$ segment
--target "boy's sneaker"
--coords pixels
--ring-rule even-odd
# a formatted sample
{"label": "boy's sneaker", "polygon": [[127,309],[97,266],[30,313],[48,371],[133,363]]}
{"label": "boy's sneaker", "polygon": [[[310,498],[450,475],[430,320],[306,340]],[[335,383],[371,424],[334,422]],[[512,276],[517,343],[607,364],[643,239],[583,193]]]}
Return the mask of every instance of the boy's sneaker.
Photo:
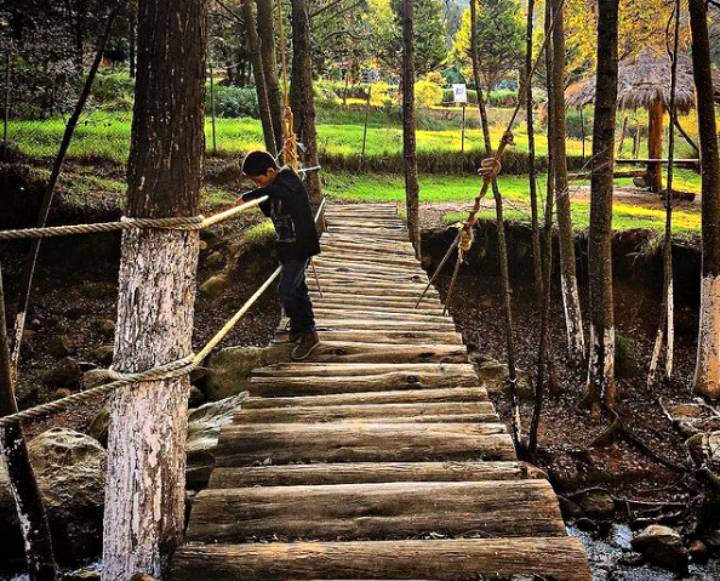
{"label": "boy's sneaker", "polygon": [[294,361],[301,361],[306,359],[315,349],[320,343],[318,335],[316,331],[309,332],[311,333],[303,334],[297,343],[291,354],[291,359]]}

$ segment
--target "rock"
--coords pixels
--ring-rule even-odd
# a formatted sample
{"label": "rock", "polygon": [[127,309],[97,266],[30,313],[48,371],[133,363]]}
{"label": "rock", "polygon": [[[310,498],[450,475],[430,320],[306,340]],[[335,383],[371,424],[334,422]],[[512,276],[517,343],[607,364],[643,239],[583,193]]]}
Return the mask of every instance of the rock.
{"label": "rock", "polygon": [[[232,422],[234,414],[248,394],[244,392],[216,402],[211,402],[189,411],[187,451],[188,455],[186,479],[188,488],[193,489],[199,489],[206,485],[214,463],[212,452],[216,446],[220,430],[223,426]],[[88,434],[101,442],[106,443],[109,424],[109,406],[105,406],[94,419],[88,430]]]}
{"label": "rock", "polygon": [[688,555],[679,533],[670,527],[655,524],[647,527],[633,538],[632,543],[633,549],[641,553],[651,562],[671,570],[681,572],[687,570]]}
{"label": "rock", "polygon": [[78,362],[74,359],[70,357],[65,357],[54,367],[44,375],[43,381],[48,385],[77,386],[79,381],[82,376],[82,370]]}
{"label": "rock", "polygon": [[230,285],[230,277],[226,274],[218,274],[210,277],[199,287],[199,292],[204,296],[211,299],[219,298]]}
{"label": "rock", "polygon": [[575,522],[575,526],[580,530],[586,532],[590,532],[597,531],[598,527],[596,522],[586,517],[580,517]]}
{"label": "rock", "polygon": [[575,500],[583,512],[592,517],[601,517],[608,516],[614,512],[615,508],[615,503],[613,499],[608,493],[598,490],[591,490],[575,498]]}
{"label": "rock", "polygon": [[[508,370],[507,365],[493,359],[489,359],[484,356],[477,354],[470,355],[471,362],[475,364],[478,379],[486,386],[488,392],[497,394],[498,393],[505,392],[508,388]],[[529,380],[528,374],[522,370],[517,369],[517,381],[518,395],[521,399],[528,400],[534,398],[534,390]]]}
{"label": "rock", "polygon": [[23,341],[27,341],[32,340],[35,335],[36,335],[36,331],[29,329],[25,329],[24,331],[23,329],[22,337]]}
{"label": "rock", "polygon": [[188,489],[198,489],[206,486],[214,463],[212,451],[216,448],[219,434],[222,427],[232,422],[234,414],[240,407],[241,403],[247,396],[247,391],[214,403],[209,403],[190,411],[188,420],[187,463],[186,481]]}
{"label": "rock", "polygon": [[108,345],[103,345],[96,348],[90,353],[91,358],[95,360],[100,364],[106,367],[108,367],[112,364],[114,352],[114,348],[112,344]]}
{"label": "rock", "polygon": [[224,348],[209,359],[207,364],[208,374],[205,381],[204,391],[209,400],[215,401],[240,393],[247,385],[248,379],[252,370],[267,364],[267,349],[249,346]]}
{"label": "rock", "polygon": [[204,262],[205,266],[209,268],[219,268],[223,266],[225,262],[225,259],[222,253],[218,251],[214,251],[208,255]]}
{"label": "rock", "polygon": [[199,243],[199,252],[203,252],[207,251],[209,247],[208,243],[204,240],[200,240]]}
{"label": "rock", "polygon": [[188,405],[190,408],[194,408],[204,403],[206,399],[204,394],[197,386],[191,385],[189,396]]}
{"label": "rock", "polygon": [[[107,454],[100,444],[89,436],[65,428],[53,428],[37,436],[28,445],[29,454],[46,508],[55,546],[55,555],[61,563],[72,563],[99,553],[101,546],[103,510]],[[4,462],[0,457],[0,523],[14,523],[7,536],[3,534],[3,554],[8,551],[7,539],[11,547],[15,546],[11,539],[19,536],[14,505],[10,496],[7,473]],[[18,542],[18,549],[22,555],[22,546]]]}
{"label": "rock", "polygon": [[111,320],[107,319],[103,319],[96,322],[96,326],[99,332],[104,336],[108,338],[113,338],[115,333],[115,322]]}
{"label": "rock", "polygon": [[576,519],[582,516],[583,512],[579,505],[573,501],[561,495],[558,495],[559,503],[562,515],[564,520],[567,521]]}
{"label": "rock", "polygon": [[708,558],[708,546],[702,541],[698,539],[692,541],[688,549],[689,554],[694,562],[701,562]]}
{"label": "rock", "polygon": [[108,377],[106,369],[93,369],[84,373],[80,381],[80,386],[82,390],[90,389],[112,381],[112,379]]}
{"label": "rock", "polygon": [[716,529],[705,534],[703,538],[704,543],[711,549],[714,551],[720,550],[720,529]]}
{"label": "rock", "polygon": [[149,575],[140,573],[136,573],[128,580],[131,581],[159,581],[158,579]]}
{"label": "rock", "polygon": [[74,350],[74,346],[70,338],[66,335],[55,335],[48,340],[47,349],[50,354],[51,355],[58,358],[65,357],[71,354]]}
{"label": "rock", "polygon": [[68,574],[62,577],[62,581],[101,581],[101,572],[97,570],[81,569]]}
{"label": "rock", "polygon": [[71,389],[67,388],[59,388],[53,392],[53,399],[61,399],[69,396],[73,393]]}

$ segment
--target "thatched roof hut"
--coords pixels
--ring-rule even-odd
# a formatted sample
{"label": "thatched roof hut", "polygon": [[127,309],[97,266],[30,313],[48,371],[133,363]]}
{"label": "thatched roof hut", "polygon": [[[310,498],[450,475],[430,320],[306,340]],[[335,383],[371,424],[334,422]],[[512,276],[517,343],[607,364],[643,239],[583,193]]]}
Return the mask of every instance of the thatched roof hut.
{"label": "thatched roof hut", "polygon": [[[626,59],[620,62],[618,70],[618,108],[627,110],[650,109],[659,99],[666,107],[670,104],[671,81],[671,67],[669,57],[664,54],[660,55],[648,52],[634,58]],[[695,107],[695,101],[692,62],[689,56],[681,55],[678,62],[676,105],[680,113],[687,113]],[[566,105],[581,109],[594,103],[596,78],[594,75],[570,85],[566,91]],[[720,103],[720,71],[714,70],[714,84],[717,102]]]}
{"label": "thatched roof hut", "polygon": [[[621,61],[618,70],[618,108],[628,110],[647,109],[649,113],[648,144],[648,154],[650,159],[662,159],[663,119],[670,102],[671,84],[671,65],[669,57],[665,54],[659,54],[648,51],[638,56]],[[686,113],[695,108],[695,91],[691,57],[682,54],[678,59],[676,102],[678,112]],[[594,75],[569,86],[565,93],[566,105],[580,109],[594,104],[596,79]],[[661,163],[649,164],[647,185],[654,191],[662,190],[661,173]],[[720,71],[713,71],[716,102],[720,103]]]}

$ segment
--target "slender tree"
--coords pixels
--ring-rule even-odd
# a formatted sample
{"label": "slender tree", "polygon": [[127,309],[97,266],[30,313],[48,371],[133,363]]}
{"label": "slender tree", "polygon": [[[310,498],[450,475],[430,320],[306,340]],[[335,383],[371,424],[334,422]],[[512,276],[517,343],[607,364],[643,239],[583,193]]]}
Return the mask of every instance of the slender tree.
{"label": "slender tree", "polygon": [[417,257],[421,256],[421,248],[419,218],[419,189],[416,150],[416,127],[414,87],[415,83],[413,29],[413,22],[414,0],[403,0],[402,7],[403,43],[402,80],[403,90],[403,132],[404,166],[407,218],[408,229]]}
{"label": "slender tree", "polygon": [[257,24],[264,75],[276,146],[278,152],[282,150],[283,144],[283,134],[282,125],[283,105],[278,82],[274,19],[273,0],[256,0],[257,10]]}
{"label": "slender tree", "polygon": [[[296,116],[295,125],[295,132],[299,135],[305,151],[304,160],[307,165],[314,166],[318,164],[316,117],[313,90],[312,46],[308,4],[308,0],[292,0],[292,23],[293,43],[292,80],[291,90],[295,93],[292,102],[293,111]],[[316,207],[320,203],[322,196],[320,180],[318,172],[310,172],[307,176],[307,183],[311,201]]]}
{"label": "slender tree", "polygon": [[559,230],[561,279],[561,289],[564,308],[569,355],[569,360],[574,364],[579,364],[584,361],[585,347],[576,270],[576,262],[569,193],[566,147],[565,112],[565,46],[564,7],[561,0],[553,0],[555,24],[553,31],[553,97],[554,115],[553,146],[556,204]]}
{"label": "slender tree", "polygon": [[[194,216],[198,214],[204,145],[204,100],[207,0],[140,0],[138,11],[138,58],[130,157],[128,165],[128,191],[127,214],[132,217]],[[103,544],[103,581],[126,581],[139,572],[160,578],[166,558],[182,538],[184,518],[188,376],[179,378],[145,382],[118,390],[112,399]],[[157,229],[131,230],[123,232],[114,361],[114,368],[122,372],[137,372],[172,362],[191,354],[199,235],[197,231]]]}
{"label": "slender tree", "polygon": [[486,151],[486,154],[490,154],[492,149],[490,131],[486,105],[482,88],[480,64],[480,60],[477,43],[477,3],[480,0],[470,0],[470,17],[471,23],[470,54],[472,63],[473,79],[476,86],[477,101],[480,117]]}
{"label": "slender tree", "polygon": [[587,388],[587,400],[595,404],[602,396],[610,406],[616,402],[617,394],[614,378],[615,335],[613,305],[612,262],[612,211],[615,135],[617,108],[618,74],[618,22],[619,0],[600,0],[598,16],[598,57],[593,127],[590,226],[588,245],[589,261],[590,335]]}
{"label": "slender tree", "polygon": [[[0,428],[0,451],[5,459],[10,489],[14,499],[24,545],[28,573],[31,581],[54,581],[57,574],[51,535],[41,495],[30,460],[24,436],[20,425],[16,423],[4,428]],[[2,274],[0,268],[0,416],[8,415],[18,411],[15,394],[7,330]]]}
{"label": "slender tree", "polygon": [[[667,186],[665,193],[665,208],[666,212],[665,231],[663,246],[663,286],[661,306],[657,332],[649,369],[647,382],[650,386],[654,381],[663,343],[666,343],[665,358],[665,377],[670,378],[672,374],[673,364],[674,338],[674,312],[672,242],[673,188],[675,144],[677,71],[680,27],[680,0],[676,0],[675,9],[669,21],[666,33],[668,54],[671,61],[671,96],[669,106],[671,121],[669,128]],[[669,31],[671,22],[674,22],[674,32],[672,49],[669,43]]]}
{"label": "slender tree", "polygon": [[543,279],[537,196],[537,178],[533,110],[533,93],[531,76],[533,63],[533,24],[535,4],[534,0],[528,0],[526,24],[526,46],[524,76],[528,85],[526,103],[526,124],[528,140],[529,186],[531,213],[531,238],[533,258],[533,268],[535,291],[538,297],[542,297]]}
{"label": "slender tree", "polygon": [[257,97],[266,150],[275,156],[277,153],[273,121],[268,95],[268,89],[266,84],[264,64],[260,48],[260,43],[257,30],[257,22],[255,14],[255,5],[253,0],[242,0],[242,11],[246,36],[251,57]]}
{"label": "slender tree", "polygon": [[700,319],[694,386],[696,392],[713,399],[720,398],[720,157],[718,149],[717,130],[713,98],[714,98],[707,17],[707,0],[689,0],[690,23],[692,38],[692,52],[693,70],[697,99],[697,111],[701,157],[702,203],[702,246],[703,250]]}

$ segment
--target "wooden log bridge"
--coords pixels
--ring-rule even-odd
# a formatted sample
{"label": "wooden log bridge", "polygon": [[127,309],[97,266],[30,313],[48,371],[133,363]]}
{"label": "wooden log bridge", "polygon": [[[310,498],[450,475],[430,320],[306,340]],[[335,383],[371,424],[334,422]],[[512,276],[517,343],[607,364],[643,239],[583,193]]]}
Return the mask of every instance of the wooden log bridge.
{"label": "wooden log bridge", "polygon": [[450,317],[444,315],[438,292],[430,291],[417,310],[413,307],[427,279],[408,242],[406,228],[391,205],[339,205],[328,208],[321,254],[315,261],[323,292],[312,289],[321,343],[308,362],[278,364],[254,370],[249,398],[221,434],[209,487],[196,496],[187,529],[186,542],[173,556],[170,577],[173,581],[215,581],[347,579],[473,580],[535,574],[545,579],[591,580],[586,552],[578,540],[567,536],[555,493],[540,471],[517,460],[512,440],[468,361],[466,349]]}

